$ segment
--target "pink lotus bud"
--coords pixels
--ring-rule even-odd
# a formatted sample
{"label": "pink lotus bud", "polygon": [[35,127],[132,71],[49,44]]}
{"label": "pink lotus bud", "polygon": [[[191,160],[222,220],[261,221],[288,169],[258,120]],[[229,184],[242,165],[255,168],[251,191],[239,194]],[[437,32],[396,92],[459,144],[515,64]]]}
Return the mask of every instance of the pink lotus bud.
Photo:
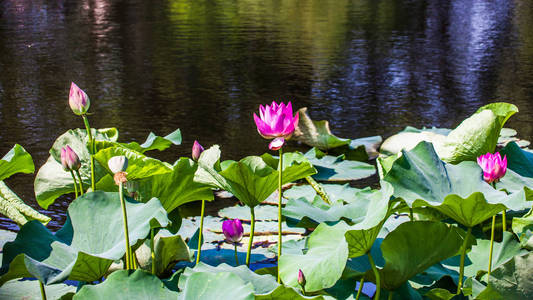
{"label": "pink lotus bud", "polygon": [[90,106],[90,100],[86,93],[82,90],[74,83],[72,81],[69,94],[69,105],[73,112],[77,115],[81,115],[85,114],[88,110]]}
{"label": "pink lotus bud", "polygon": [[204,150],[204,149],[197,140],[195,140],[192,149],[192,159],[197,162],[201,154]]}
{"label": "pink lotus bud", "polygon": [[496,182],[505,175],[507,168],[507,160],[505,155],[503,160],[498,152],[494,154],[488,153],[484,155],[478,156],[477,161],[478,165],[482,168],[483,172],[483,176],[484,180],[488,183]]}
{"label": "pink lotus bud", "polygon": [[65,171],[73,171],[77,170],[81,167],[81,163],[79,157],[69,145],[65,145],[67,146],[61,148],[61,162],[62,166]]}
{"label": "pink lotus bud", "polygon": [[289,139],[298,125],[299,116],[297,112],[293,117],[292,103],[289,101],[287,105],[283,103],[278,104],[274,102],[270,105],[265,106],[261,105],[259,107],[259,118],[254,112],[254,118],[259,134],[266,139],[271,139],[281,137],[285,139]]}
{"label": "pink lotus bud", "polygon": [[109,159],[108,162],[109,169],[115,174],[121,172],[125,172],[128,166],[128,159],[124,156],[114,156]]}
{"label": "pink lotus bud", "polygon": [[270,150],[279,150],[285,143],[285,139],[283,138],[276,138],[270,142],[269,147]]}
{"label": "pink lotus bud", "polygon": [[305,287],[306,281],[305,277],[301,269],[299,269],[298,274],[297,280],[299,285],[303,287]]}
{"label": "pink lotus bud", "polygon": [[225,220],[222,225],[222,230],[225,237],[227,243],[234,244],[240,242],[243,236],[243,232],[244,232],[242,224],[240,220],[238,219],[231,219],[229,220]]}

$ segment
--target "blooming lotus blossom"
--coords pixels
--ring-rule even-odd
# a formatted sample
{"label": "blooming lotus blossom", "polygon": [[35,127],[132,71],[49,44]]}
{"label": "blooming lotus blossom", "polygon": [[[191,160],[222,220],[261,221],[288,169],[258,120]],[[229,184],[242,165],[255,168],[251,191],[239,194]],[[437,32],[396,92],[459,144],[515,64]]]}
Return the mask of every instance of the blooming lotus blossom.
{"label": "blooming lotus blossom", "polygon": [[494,154],[488,153],[484,155],[478,156],[477,161],[478,165],[482,168],[483,172],[483,178],[487,183],[491,183],[496,182],[505,175],[507,168],[507,159],[505,155],[503,160],[498,152]]}
{"label": "blooming lotus blossom", "polygon": [[77,170],[81,167],[81,163],[79,158],[78,156],[72,148],[68,145],[66,146],[61,148],[61,162],[62,166],[65,171],[73,171]]}
{"label": "blooming lotus blossom", "polygon": [[90,100],[86,93],[81,89],[74,83],[72,81],[69,94],[69,105],[74,113],[77,115],[81,115],[85,114],[88,110],[90,106]]}
{"label": "blooming lotus blossom", "polygon": [[192,149],[192,159],[197,162],[201,154],[204,150],[204,149],[201,145],[197,140],[195,140]]}
{"label": "blooming lotus blossom", "polygon": [[259,117],[254,112],[254,118],[259,134],[263,137],[267,139],[280,138],[289,139],[293,133],[298,124],[299,118],[298,111],[293,117],[292,103],[289,101],[286,106],[284,103],[277,104],[274,100],[271,105],[259,105]]}
{"label": "blooming lotus blossom", "polygon": [[238,243],[242,240],[244,230],[241,221],[238,219],[234,219],[230,220],[225,220],[222,225],[222,230],[225,237],[227,243],[234,244]]}

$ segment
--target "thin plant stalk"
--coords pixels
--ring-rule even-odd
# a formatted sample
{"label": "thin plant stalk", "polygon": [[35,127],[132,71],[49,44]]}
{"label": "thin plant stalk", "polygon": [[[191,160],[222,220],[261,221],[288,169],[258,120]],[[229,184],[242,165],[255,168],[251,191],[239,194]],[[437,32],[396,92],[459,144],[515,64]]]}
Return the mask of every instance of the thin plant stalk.
{"label": "thin plant stalk", "polygon": [[504,233],[506,230],[506,211],[504,211],[506,210],[502,211],[502,229]]}
{"label": "thin plant stalk", "polygon": [[359,300],[362,290],[362,288],[364,284],[364,277],[362,277],[359,283],[360,283],[357,293],[356,298],[355,300]]}
{"label": "thin plant stalk", "polygon": [[87,116],[84,113],[82,116],[86,129],[88,136],[88,137],[90,144],[90,157],[91,177],[91,187],[94,192],[95,190],[95,171],[94,173],[95,167],[94,157],[95,151],[95,143],[94,139],[92,135],[91,128],[89,124]]}
{"label": "thin plant stalk", "polygon": [[137,263],[135,252],[130,248],[130,257],[131,261],[132,269],[136,269],[138,268]]}
{"label": "thin plant stalk", "polygon": [[330,201],[329,197],[323,187],[310,176],[305,177],[306,180],[315,191],[323,200],[326,204],[331,205],[331,201]]}
{"label": "thin plant stalk", "polygon": [[40,287],[41,296],[42,300],[46,300],[47,299],[45,290],[44,285],[41,281],[39,281]]}
{"label": "thin plant stalk", "polygon": [[413,208],[409,207],[409,213],[410,221],[414,221]]}
{"label": "thin plant stalk", "polygon": [[388,300],[392,300],[393,298],[393,291],[389,291],[388,298]]}
{"label": "thin plant stalk", "polygon": [[464,268],[464,264],[468,239],[471,233],[472,229],[473,228],[469,227],[465,236],[464,243],[463,241],[460,263],[460,268],[458,285],[457,290],[457,295],[461,293],[462,286],[463,282]]}
{"label": "thin plant stalk", "polygon": [[[278,180],[278,242],[277,257],[278,263],[282,253],[282,181],[283,159],[283,155],[282,148],[280,148],[279,151],[279,160],[278,175],[279,173]],[[278,266],[277,273],[277,282],[280,283],[280,270]]]}
{"label": "thin plant stalk", "polygon": [[496,218],[495,214],[492,218],[491,235],[489,252],[489,256],[488,273],[488,277],[490,280],[490,275],[492,268],[492,262],[493,250],[493,246],[495,235],[495,228]]}
{"label": "thin plant stalk", "polygon": [[255,216],[254,207],[252,207],[250,208],[251,212],[251,221],[250,238],[249,238],[247,254],[246,259],[246,265],[249,266],[250,262],[251,250],[253,241],[255,225]]}
{"label": "thin plant stalk", "polygon": [[70,172],[74,182],[75,195],[76,199],[78,196],[77,181],[74,174],[72,170],[70,170]]}
{"label": "thin plant stalk", "polygon": [[239,264],[238,257],[237,253],[238,255],[237,248],[237,243],[235,243],[234,246],[235,252],[235,256],[236,266],[240,265]]}
{"label": "thin plant stalk", "polygon": [[125,239],[126,247],[126,269],[130,270],[133,266],[131,254],[131,250],[129,242],[128,224],[127,219],[127,214],[125,202],[123,192],[123,183],[119,183],[119,196],[121,204],[123,216],[124,226]]}
{"label": "thin plant stalk", "polygon": [[82,178],[79,172],[79,170],[76,170],[76,173],[79,179],[80,194],[82,195],[84,194],[82,182]]}
{"label": "thin plant stalk", "polygon": [[152,260],[151,271],[153,275],[154,273],[154,276],[156,272],[155,267],[155,257],[154,246],[155,248],[154,241],[154,230],[155,229],[151,228],[150,233],[150,242],[151,248],[150,246],[151,254],[151,262]]}
{"label": "thin plant stalk", "polygon": [[380,299],[380,276],[375,264],[370,253],[367,253],[368,258],[375,276],[376,278],[376,292],[374,298],[375,299]]}
{"label": "thin plant stalk", "polygon": [[205,209],[205,200],[202,200],[201,211],[200,228],[199,233],[198,246],[198,250],[196,259],[196,263],[197,265],[200,261],[201,251],[202,241],[203,235],[202,237],[203,229],[203,225]]}

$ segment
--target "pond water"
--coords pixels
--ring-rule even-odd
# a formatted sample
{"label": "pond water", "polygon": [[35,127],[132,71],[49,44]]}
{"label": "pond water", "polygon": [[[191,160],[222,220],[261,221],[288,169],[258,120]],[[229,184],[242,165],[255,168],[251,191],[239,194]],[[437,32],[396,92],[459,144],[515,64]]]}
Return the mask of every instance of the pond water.
{"label": "pond water", "polygon": [[[96,127],[118,127],[122,141],[143,141],[150,131],[164,135],[180,127],[184,143],[155,156],[172,162],[179,156],[189,155],[192,142],[197,139],[205,146],[220,143],[225,160],[266,152],[268,143],[257,134],[252,116],[259,104],[279,100],[291,100],[296,108],[307,106],[313,118],[330,120],[333,132],[339,136],[353,138],[374,135],[390,136],[407,125],[453,127],[484,104],[496,101],[513,102],[521,110],[507,125],[518,129],[521,138],[533,138],[533,8],[532,0],[467,0],[447,1],[303,0],[265,1],[243,0],[223,1],[201,0],[179,1],[115,1],[111,0],[55,1],[3,0],[0,4],[0,153],[6,153],[16,142],[22,145],[32,154],[37,168],[43,164],[56,137],[70,128],[83,127],[81,120],[70,111],[67,102],[70,81],[76,82],[91,98],[91,126]],[[34,175],[18,175],[6,181],[22,198],[35,207],[32,184]],[[59,200],[46,213],[54,218],[49,227],[56,228],[64,221],[66,207],[71,199],[66,197]],[[0,220],[0,228],[17,229],[13,223],[4,218]]]}

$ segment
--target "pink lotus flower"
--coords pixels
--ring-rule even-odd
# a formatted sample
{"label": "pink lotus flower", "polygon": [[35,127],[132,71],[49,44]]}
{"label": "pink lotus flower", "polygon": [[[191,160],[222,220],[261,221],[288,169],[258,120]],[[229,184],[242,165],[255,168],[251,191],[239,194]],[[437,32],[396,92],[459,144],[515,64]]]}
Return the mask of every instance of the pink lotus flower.
{"label": "pink lotus flower", "polygon": [[306,282],[305,276],[304,275],[301,269],[299,269],[298,272],[297,280],[299,285],[303,287],[305,286]]}
{"label": "pink lotus flower", "polygon": [[201,154],[204,150],[204,149],[201,145],[197,140],[195,140],[192,149],[192,159],[197,162]]}
{"label": "pink lotus flower", "polygon": [[69,94],[69,105],[74,113],[77,115],[81,115],[85,114],[88,110],[90,106],[90,100],[86,93],[82,90],[74,83],[72,81]]}
{"label": "pink lotus flower", "polygon": [[298,112],[293,116],[292,104],[291,104],[290,100],[286,106],[284,103],[277,104],[274,100],[271,105],[259,105],[259,118],[254,112],[254,118],[259,134],[263,137],[267,139],[280,138],[289,139],[293,133],[298,124],[299,118]]}
{"label": "pink lotus flower", "polygon": [[81,167],[81,163],[79,157],[69,145],[66,146],[61,148],[61,162],[62,166],[65,171],[73,171],[77,170]]}
{"label": "pink lotus flower", "polygon": [[222,230],[225,237],[227,243],[234,244],[238,243],[242,240],[244,230],[241,221],[238,219],[234,219],[230,220],[225,220],[222,225]]}
{"label": "pink lotus flower", "polygon": [[496,182],[505,175],[507,168],[507,160],[505,155],[503,160],[498,152],[494,154],[488,153],[484,155],[478,156],[477,161],[478,165],[482,168],[483,172],[483,176],[484,180],[488,183]]}

